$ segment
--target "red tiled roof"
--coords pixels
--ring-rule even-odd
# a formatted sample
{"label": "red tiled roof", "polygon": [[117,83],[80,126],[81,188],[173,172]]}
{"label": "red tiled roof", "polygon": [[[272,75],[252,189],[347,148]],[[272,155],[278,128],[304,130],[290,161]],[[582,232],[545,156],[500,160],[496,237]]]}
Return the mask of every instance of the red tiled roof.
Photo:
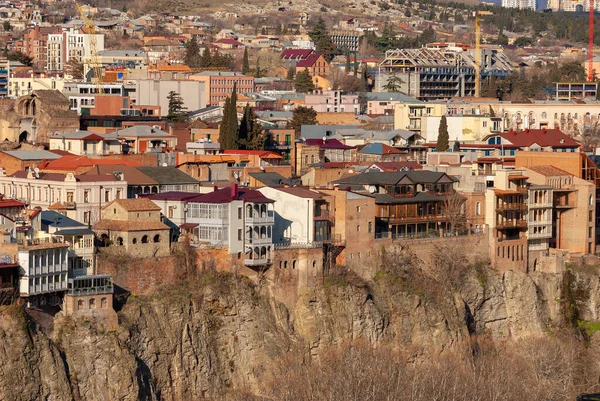
{"label": "red tiled roof", "polygon": [[302,60],[297,63],[296,67],[301,67],[299,68],[308,67],[312,67],[317,61],[321,56],[320,54],[314,53],[310,55],[307,58]]}
{"label": "red tiled roof", "polygon": [[234,39],[220,39],[212,43],[215,44],[223,44],[239,46],[245,46],[244,44]]}
{"label": "red tiled roof", "polygon": [[161,208],[149,199],[145,198],[137,198],[133,199],[117,199],[111,202],[104,207],[104,209],[111,207],[114,203],[120,206],[124,209],[129,212],[138,211],[160,211]]}
{"label": "red tiled roof", "polygon": [[0,199],[0,209],[5,208],[19,207],[23,207],[25,206],[24,203],[21,202],[13,199]]}
{"label": "red tiled roof", "polygon": [[285,59],[296,59],[303,60],[307,58],[312,54],[315,52],[311,49],[286,49],[280,54],[280,58]]}
{"label": "red tiled roof", "polygon": [[218,189],[210,193],[199,195],[194,198],[186,200],[192,203],[229,203],[234,200],[243,200],[248,202],[269,203],[273,203],[274,201],[268,198],[258,191],[244,188],[238,188],[237,194],[236,198],[232,196],[232,188],[228,187],[226,188]]}
{"label": "red tiled roof", "polygon": [[131,160],[121,159],[109,159],[105,158],[97,159],[91,159],[85,156],[67,155],[55,160],[50,161],[44,166],[42,166],[42,170],[64,170],[68,171],[83,167],[99,165],[116,165],[139,166],[141,165]]}
{"label": "red tiled roof", "polygon": [[574,140],[562,132],[558,129],[529,129],[519,132],[511,131],[498,134],[504,139],[520,147],[529,147],[535,143],[543,147],[553,147],[557,148],[572,147],[581,147],[580,143]]}
{"label": "red tiled roof", "polygon": [[280,187],[276,189],[278,190],[301,198],[314,199],[323,199],[322,194],[311,190],[307,187]]}

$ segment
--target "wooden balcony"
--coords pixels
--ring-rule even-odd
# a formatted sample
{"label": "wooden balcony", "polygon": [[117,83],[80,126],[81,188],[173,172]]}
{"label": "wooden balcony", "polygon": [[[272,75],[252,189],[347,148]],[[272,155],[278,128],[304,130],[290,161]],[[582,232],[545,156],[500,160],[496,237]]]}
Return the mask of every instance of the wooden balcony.
{"label": "wooden balcony", "polygon": [[524,220],[506,220],[508,221],[501,222],[497,222],[496,225],[496,229],[502,230],[503,229],[510,229],[519,228],[517,229],[527,228],[527,222]]}
{"label": "wooden balcony", "polygon": [[496,205],[496,211],[501,211],[520,210],[527,210],[527,205],[523,203],[502,203],[504,204],[500,204]]}

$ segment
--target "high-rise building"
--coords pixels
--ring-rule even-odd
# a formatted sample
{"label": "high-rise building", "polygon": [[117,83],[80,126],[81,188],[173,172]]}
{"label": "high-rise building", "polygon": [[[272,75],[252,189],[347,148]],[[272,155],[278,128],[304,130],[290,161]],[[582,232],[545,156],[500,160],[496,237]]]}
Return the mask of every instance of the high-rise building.
{"label": "high-rise building", "polygon": [[[83,63],[85,57],[89,57],[92,51],[91,40],[91,34],[82,33],[78,30],[71,29],[56,33],[48,34],[47,49],[47,59],[46,68],[49,73],[58,72],[62,72],[65,65],[69,60],[74,59],[79,63]],[[104,50],[104,34],[94,34],[95,38],[96,52]]]}

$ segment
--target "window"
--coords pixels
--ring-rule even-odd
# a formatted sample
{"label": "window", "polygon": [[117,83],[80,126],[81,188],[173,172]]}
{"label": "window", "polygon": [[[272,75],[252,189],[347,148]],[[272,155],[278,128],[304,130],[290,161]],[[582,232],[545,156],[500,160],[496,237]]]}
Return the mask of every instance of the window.
{"label": "window", "polygon": [[121,189],[117,189],[116,195],[116,199],[120,199],[121,197]]}
{"label": "window", "polygon": [[360,225],[357,225],[357,232],[360,232]]}
{"label": "window", "polygon": [[141,240],[141,241],[143,244],[148,243],[148,236],[146,235],[144,235]]}
{"label": "window", "polygon": [[361,209],[361,207],[360,206],[356,206],[356,212],[359,213],[360,213]]}
{"label": "window", "polygon": [[588,238],[591,238],[593,235],[593,227],[589,227],[588,230]]}
{"label": "window", "polygon": [[110,200],[110,192],[111,191],[107,190],[105,192],[105,197],[104,201],[107,202],[111,201]]}
{"label": "window", "polygon": [[373,224],[372,222],[368,222],[368,232],[371,233],[372,233]]}
{"label": "window", "polygon": [[116,208],[113,208],[113,214],[116,214],[117,213]]}
{"label": "window", "polygon": [[476,214],[477,216],[481,215],[481,204],[482,203],[478,202],[476,204]]}
{"label": "window", "polygon": [[242,207],[238,207],[238,220],[241,220],[242,218],[243,211]]}
{"label": "window", "polygon": [[[238,229],[238,241],[242,241],[242,229]],[[238,210],[241,211],[241,208]]]}
{"label": "window", "polygon": [[133,238],[132,240],[132,244],[137,244],[137,238]]}
{"label": "window", "polygon": [[88,211],[89,212],[84,212],[83,217],[84,223],[86,223],[86,224],[90,222],[90,212]]}
{"label": "window", "polygon": [[155,243],[159,243],[160,241],[160,235],[158,234],[156,234],[153,239],[154,244]]}
{"label": "window", "polygon": [[89,203],[89,199],[90,191],[88,190],[84,190],[84,203]]}
{"label": "window", "polygon": [[593,212],[591,209],[589,212],[588,221],[591,222],[593,221]]}
{"label": "window", "polygon": [[173,206],[169,206],[168,209],[168,218],[173,218],[174,211]]}

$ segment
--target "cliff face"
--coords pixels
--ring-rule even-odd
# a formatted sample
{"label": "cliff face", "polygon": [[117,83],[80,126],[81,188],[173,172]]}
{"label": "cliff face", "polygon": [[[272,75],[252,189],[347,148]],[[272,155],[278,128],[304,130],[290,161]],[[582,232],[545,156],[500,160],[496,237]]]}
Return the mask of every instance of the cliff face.
{"label": "cliff face", "polygon": [[494,338],[542,336],[549,326],[565,323],[565,296],[577,304],[578,319],[594,320],[600,311],[597,293],[600,283],[598,275],[578,273],[568,277],[570,291],[565,291],[563,275],[506,272],[480,277],[469,275],[458,293],[442,291],[432,296],[427,289],[407,287],[384,277],[367,285],[341,281],[302,291],[295,305],[286,307],[268,294],[268,288],[259,289],[244,279],[236,279],[228,275],[206,274],[181,286],[164,289],[152,297],[131,297],[119,313],[120,325],[117,331],[106,332],[96,329],[93,323],[79,319],[63,319],[55,323],[54,333],[50,336],[28,323],[16,307],[3,308],[0,322],[0,400],[185,400],[215,397],[232,388],[258,392],[271,373],[272,364],[294,351],[317,356],[327,347],[359,339],[375,345],[385,344],[426,353],[444,353],[466,344],[470,332],[490,334]]}

